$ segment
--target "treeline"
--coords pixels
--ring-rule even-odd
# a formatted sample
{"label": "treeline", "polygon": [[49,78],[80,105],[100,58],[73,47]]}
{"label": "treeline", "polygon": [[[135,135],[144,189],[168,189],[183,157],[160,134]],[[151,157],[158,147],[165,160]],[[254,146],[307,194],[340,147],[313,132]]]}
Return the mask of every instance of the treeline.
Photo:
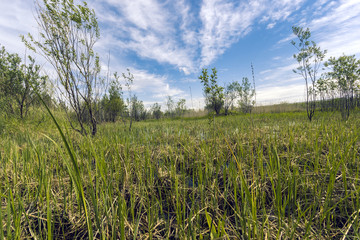
{"label": "treeline", "polygon": [[3,45],[0,50],[0,107],[2,114],[5,114],[15,116],[22,118],[26,117],[31,107],[34,106],[39,105],[39,102],[35,92],[38,92],[49,105],[51,104],[51,97],[46,89],[46,81],[47,77],[40,75],[40,65],[35,64],[35,60],[32,57],[28,56],[23,64],[22,59],[16,54],[12,54],[7,52]]}
{"label": "treeline", "polygon": [[[160,104],[156,103],[147,110],[142,102],[132,91],[134,77],[129,70],[122,74],[129,97],[124,98],[123,88],[116,73],[111,77],[104,77],[101,73],[100,58],[94,50],[94,46],[100,38],[100,30],[94,10],[89,8],[85,1],[78,6],[72,1],[36,1],[36,21],[38,25],[38,31],[37,38],[30,34],[22,36],[22,40],[28,49],[41,56],[52,66],[56,74],[53,80],[40,73],[40,68],[32,57],[25,57],[24,63],[17,54],[8,53],[3,46],[0,53],[0,106],[3,113],[24,118],[32,107],[42,102],[49,106],[60,108],[65,112],[71,127],[82,135],[96,135],[98,124],[105,121],[129,120],[129,127],[130,131],[133,122],[151,118],[158,119],[162,117],[175,117],[182,116],[186,111],[185,100],[181,99],[176,102],[169,96],[165,104],[167,109],[162,112]],[[310,121],[314,115],[315,109],[320,106],[322,110],[340,110],[344,119],[348,118],[352,109],[359,105],[359,91],[360,61],[353,56],[342,56],[338,58],[331,58],[323,65],[329,68],[328,72],[318,79],[317,73],[323,62],[326,52],[321,50],[314,42],[309,39],[311,35],[309,29],[294,27],[293,32],[298,38],[297,42],[291,41],[299,52],[294,55],[300,66],[294,71],[304,77],[306,85],[306,110]],[[217,72],[214,67],[210,76],[204,68],[199,78],[203,85],[206,108],[218,114],[228,114],[235,110],[239,110],[245,113],[251,113],[256,101],[255,80],[252,64],[252,84],[246,76],[241,82],[235,81],[224,86],[219,86],[217,79]]]}
{"label": "treeline", "polygon": [[[340,110],[343,120],[348,119],[351,110],[359,106],[360,84],[360,60],[356,59],[355,55],[344,55],[337,58],[331,57],[323,64],[327,50],[321,50],[314,41],[311,40],[311,33],[309,29],[294,26],[292,30],[297,39],[290,42],[297,49],[298,53],[292,56],[298,61],[298,68],[292,70],[304,78],[306,86],[306,107],[308,119],[311,121],[315,113],[315,110],[320,107],[321,110]],[[320,74],[319,70],[323,66],[327,72]]]}
{"label": "treeline", "polygon": [[[64,110],[68,113],[70,119],[76,120],[78,116],[76,112],[72,111],[70,106],[66,103],[66,98],[56,97],[49,84],[49,77],[45,75],[40,74],[41,67],[35,63],[35,61],[30,55],[24,61],[17,53],[8,53],[3,45],[0,51],[0,103],[1,113],[11,117],[25,118],[32,109],[36,110],[42,104],[38,97],[40,96],[47,106],[53,109]],[[190,111],[186,107],[186,99],[180,99],[176,102],[171,96],[167,96],[165,104],[167,109],[161,111],[161,104],[155,103],[148,110],[144,105],[143,101],[139,100],[135,94],[131,94],[131,87],[128,85],[130,96],[125,99],[122,85],[120,83],[118,75],[115,73],[107,86],[105,86],[106,92],[94,102],[94,115],[98,122],[107,122],[124,121],[131,118],[135,121],[150,119],[170,118],[179,117]],[[90,116],[87,111],[81,111],[79,118],[84,122],[90,121]],[[75,104],[80,105],[79,109],[85,109],[80,106],[86,104],[86,102],[79,102]]]}
{"label": "treeline", "polygon": [[217,78],[218,80],[217,72],[216,68],[212,68],[212,72],[209,76],[207,69],[202,69],[202,74],[198,77],[203,85],[203,90],[205,98],[206,108],[209,110],[214,112],[218,115],[222,113],[225,115],[228,115],[233,112],[238,110],[244,113],[251,113],[256,101],[255,79],[253,69],[253,65],[251,64],[252,71],[253,75],[253,80],[252,84],[247,77],[243,77],[242,82],[234,81],[225,85],[224,87],[218,85]]}

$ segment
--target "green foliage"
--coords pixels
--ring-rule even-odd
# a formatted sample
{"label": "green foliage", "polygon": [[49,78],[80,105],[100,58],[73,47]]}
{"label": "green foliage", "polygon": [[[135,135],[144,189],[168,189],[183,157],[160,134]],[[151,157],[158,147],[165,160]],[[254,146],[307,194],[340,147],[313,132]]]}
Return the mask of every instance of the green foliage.
{"label": "green foliage", "polygon": [[330,110],[334,110],[336,109],[335,100],[338,96],[338,89],[337,84],[334,80],[327,77],[322,77],[317,80],[316,87],[317,95],[319,96],[320,100],[320,107],[321,111]]}
{"label": "green foliage", "polygon": [[229,114],[229,110],[232,110],[234,107],[234,102],[235,100],[238,96],[238,89],[242,88],[241,87],[240,84],[236,81],[233,82],[225,86],[224,101],[224,105],[225,115],[227,115]]}
{"label": "green foliage", "polygon": [[161,109],[161,105],[157,103],[156,103],[151,106],[151,110],[153,117],[153,118],[158,119],[160,119],[163,113],[162,113]]}
{"label": "green foliage", "polygon": [[137,102],[132,99],[136,96],[134,95],[133,97],[132,91],[132,87],[134,79],[134,77],[132,73],[131,74],[130,69],[127,69],[127,74],[123,73],[122,74],[123,77],[125,81],[125,86],[127,87],[129,96],[127,99],[127,107],[129,111],[130,121],[129,127],[129,131],[131,131],[132,123],[134,116],[133,114],[137,112],[133,110],[135,107],[133,105],[134,102]]}
{"label": "green foliage", "polygon": [[170,117],[174,117],[175,113],[174,111],[175,105],[173,98],[171,96],[167,96],[166,99],[165,103],[167,108],[167,111],[165,112],[166,116]]}
{"label": "green foliage", "polygon": [[175,117],[181,117],[186,111],[186,100],[184,99],[180,99],[175,103],[174,99],[171,96],[167,96],[166,99],[165,104],[167,108],[166,113],[165,111],[165,116],[172,118]]}
{"label": "green foliage", "polygon": [[224,94],[223,92],[224,88],[218,85],[217,82],[217,72],[216,68],[212,68],[212,73],[209,78],[207,69],[202,69],[202,75],[199,76],[199,78],[204,87],[203,89],[206,101],[206,108],[215,111],[217,115],[221,113],[220,112],[224,104]]}
{"label": "green foliage", "polygon": [[350,112],[355,106],[355,98],[360,91],[359,87],[360,71],[360,60],[355,59],[355,55],[349,56],[344,55],[337,58],[331,57],[325,64],[326,67],[330,67],[332,71],[326,73],[326,77],[332,80],[335,80],[340,93],[341,105],[341,111],[344,120],[348,119]]}
{"label": "green foliage", "polygon": [[110,121],[115,122],[118,116],[122,115],[125,111],[125,104],[122,97],[122,88],[118,78],[118,76],[115,72],[114,76],[114,80],[111,81],[110,86],[108,91],[109,95],[105,95],[102,100],[101,102],[101,106],[104,113],[104,120],[106,121]]}
{"label": "green foliage", "polygon": [[316,93],[315,89],[317,80],[317,74],[323,60],[327,51],[326,50],[322,51],[316,44],[315,42],[310,40],[311,34],[308,28],[304,30],[302,27],[297,27],[293,26],[292,29],[294,35],[296,35],[298,42],[292,41],[291,40],[291,44],[298,50],[298,53],[293,55],[293,56],[297,61],[299,65],[298,69],[293,69],[294,73],[300,74],[304,79],[306,84],[306,93],[307,115],[309,120],[311,121],[313,117],[315,112],[316,102]]}
{"label": "green foliage", "polygon": [[143,101],[139,100],[138,99],[136,95],[133,95],[132,99],[131,97],[131,102],[129,110],[131,112],[129,113],[132,118],[136,121],[145,120],[147,117],[147,112],[144,106]]}
{"label": "green foliage", "polygon": [[37,40],[30,34],[26,37],[22,36],[23,41],[28,48],[42,55],[54,68],[57,73],[58,80],[60,85],[59,92],[66,100],[67,105],[75,114],[78,126],[69,118],[72,128],[82,134],[87,135],[90,127],[90,131],[93,136],[97,133],[96,107],[99,99],[98,95],[103,83],[98,77],[100,70],[99,56],[93,50],[94,45],[99,38],[100,34],[95,12],[89,8],[85,2],[81,5],[77,5],[71,0],[43,0],[43,4],[37,3],[37,20],[39,32],[39,39]]}
{"label": "green foliage", "polygon": [[176,102],[176,106],[175,110],[176,116],[180,117],[181,116],[186,112],[186,99],[179,99],[177,103]]}
{"label": "green foliage", "polygon": [[239,85],[236,85],[236,88],[240,99],[238,100],[239,106],[243,113],[251,113],[253,107],[255,103],[254,97],[255,95],[255,90],[254,88],[247,77],[245,77],[242,79],[242,83],[239,87]]}
{"label": "green foliage", "polygon": [[120,239],[210,239],[358,239],[360,235],[359,211],[360,207],[360,159],[359,146],[360,124],[359,111],[355,110],[348,121],[339,121],[340,115],[319,112],[312,122],[304,122],[303,113],[282,113],[243,115],[220,117],[211,122],[207,119],[168,120],[136,123],[130,133],[123,124],[107,123],[99,125],[99,132],[94,138],[65,133],[59,126],[68,126],[66,120],[54,121],[58,125],[50,124],[49,115],[40,129],[27,119],[18,123],[0,135],[0,194],[2,202],[0,209],[0,238],[9,239]]}
{"label": "green foliage", "polygon": [[40,76],[40,66],[35,64],[35,60],[30,56],[27,58],[30,62],[27,66],[17,54],[9,54],[3,46],[0,51],[0,106],[6,113],[16,115],[23,119],[26,116],[31,106],[36,105],[37,98],[35,91],[41,92],[45,98],[46,93],[44,93],[46,76]]}

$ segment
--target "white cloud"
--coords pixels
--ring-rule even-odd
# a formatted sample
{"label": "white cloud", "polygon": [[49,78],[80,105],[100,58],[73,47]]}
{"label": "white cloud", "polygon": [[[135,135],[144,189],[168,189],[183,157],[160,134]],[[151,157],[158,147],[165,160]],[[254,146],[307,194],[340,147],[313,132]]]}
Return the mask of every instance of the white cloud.
{"label": "white cloud", "polygon": [[283,102],[300,102],[305,100],[305,89],[304,84],[293,84],[289,85],[285,85],[271,86],[258,88],[257,90],[256,97],[257,95],[257,100],[256,104],[258,105],[275,104]]}
{"label": "white cloud", "polygon": [[[348,54],[356,54],[360,53],[360,40],[358,32],[360,28],[360,4],[358,0],[345,0],[335,1],[324,0],[320,1],[316,1],[312,7],[317,10],[315,14],[309,14],[309,9],[303,13],[300,21],[297,25],[305,28],[309,28],[312,34],[312,37],[322,49],[327,49],[328,53],[327,56],[338,56],[343,53]],[[287,37],[279,41],[278,44],[288,43],[296,37],[292,34]]]}
{"label": "white cloud", "polygon": [[[200,3],[200,12],[197,12],[189,0],[168,1],[164,2],[157,0],[126,0],[122,1],[110,0],[97,0],[93,4],[96,8],[100,20],[105,27],[105,39],[112,39],[106,43],[117,48],[134,52],[139,56],[145,59],[153,59],[160,63],[170,64],[186,74],[192,73],[209,64],[226,51],[231,45],[250,32],[257,20],[266,23],[269,29],[275,26],[276,22],[284,20],[301,5],[304,0],[278,0],[274,1],[264,0],[237,3],[229,0],[205,0]],[[116,31],[116,37],[109,37],[106,35],[113,35]]]}
{"label": "white cloud", "polygon": [[[2,13],[0,16],[0,44],[6,47],[7,52],[15,52],[22,56],[25,54],[25,47],[19,36],[21,34],[26,35],[29,31],[36,37],[37,33],[35,17],[36,13],[33,1],[15,0],[11,1],[2,1]],[[93,7],[99,7],[103,11],[96,11],[97,16],[102,19],[99,21],[104,21],[118,28],[122,26],[127,18],[134,24],[136,23],[136,29],[133,25],[133,30],[128,32],[136,37],[136,31],[143,29],[154,29],[148,32],[154,31],[160,33],[169,32],[169,26],[166,30],[166,23],[162,9],[149,1],[145,1],[134,3],[130,1],[109,1],[107,2],[119,7],[125,7],[123,12],[130,11],[124,20],[112,14],[106,14],[104,9],[99,1],[91,3]],[[133,88],[134,92],[144,95],[146,94],[161,100],[163,95],[177,96],[183,93],[180,89],[176,88],[169,84],[166,76],[152,74],[145,70],[138,69],[134,69],[133,72],[135,78]],[[107,58],[110,48],[111,50],[110,69],[118,71],[125,68],[126,63],[120,58],[113,56],[114,52],[122,49],[122,45],[116,46],[119,42],[114,32],[106,31],[103,33],[99,42],[96,46],[96,50],[99,51],[102,58],[102,71],[106,76],[107,68]],[[140,51],[144,48],[144,56],[158,53],[160,61],[167,61],[175,65],[178,64],[177,59],[181,57],[186,60],[185,56],[178,56],[175,50],[169,51],[166,55],[161,52],[162,47],[164,52],[172,48],[170,43],[161,46],[160,39],[154,35],[150,35],[139,38],[138,42],[133,42],[130,46]],[[47,73],[55,76],[53,69],[47,64],[43,70]],[[152,50],[145,51],[149,42],[155,46]],[[144,11],[138,12],[141,16],[132,16],[131,11]],[[40,56],[36,56],[40,63],[45,62]],[[27,49],[27,54],[37,55]],[[183,71],[188,71],[186,65]],[[158,15],[156,19],[153,16]]]}
{"label": "white cloud", "polygon": [[273,27],[277,24],[275,23],[270,23],[267,25],[267,29],[270,29],[275,28]]}
{"label": "white cloud", "polygon": [[[192,16],[190,12],[190,5],[183,1],[176,2],[175,7],[170,4],[161,3],[156,0],[128,0],[124,1],[104,0],[108,5],[107,7],[101,6],[104,1],[97,1],[99,16],[106,16],[100,19],[105,29],[105,38],[112,39],[109,47],[113,46],[119,48],[132,51],[142,58],[155,60],[160,63],[166,63],[174,66],[186,74],[194,71],[195,64],[196,40],[196,33],[192,28]],[[172,8],[181,9],[178,13]],[[180,25],[180,30],[177,26]],[[106,36],[111,35],[111,37]]]}
{"label": "white cloud", "polygon": [[[203,0],[195,3],[190,0],[170,0],[166,1],[154,0],[94,0],[88,2],[95,10],[101,25],[101,38],[96,47],[103,59],[107,56],[109,49],[112,55],[116,54],[116,58],[111,58],[111,69],[119,70],[130,64],[128,55],[135,55],[144,59],[154,60],[168,67],[173,67],[186,74],[197,72],[199,68],[210,64],[214,61],[241,38],[247,35],[258,23],[269,29],[276,28],[279,22],[286,21],[294,21],[294,12],[300,9],[305,0],[259,0],[245,1],[223,0]],[[321,48],[330,50],[327,56],[337,56],[343,54],[360,54],[360,39],[357,34],[360,27],[360,7],[359,0],[321,0],[310,3],[302,13],[297,12],[299,21],[302,26],[309,26],[315,40]],[[30,32],[37,34],[35,19],[33,1],[21,0],[2,1],[2,13],[0,17],[0,43],[10,51],[22,54],[25,48],[18,35]],[[279,86],[279,93],[274,95],[287,95],[293,87],[285,91],[287,84],[302,86],[302,82],[291,70],[296,67],[293,62],[286,60],[288,56],[278,56],[273,58],[278,65],[272,62],[273,69],[264,69],[261,76],[258,97],[261,99],[260,95],[269,96],[265,91],[267,87],[270,92],[276,92]],[[179,87],[175,87],[169,80],[170,77],[137,67],[133,72],[135,77],[134,90],[140,94],[148,94],[153,99],[159,101],[168,95],[175,97],[186,95]],[[278,42],[284,44],[289,42],[294,36],[290,36]],[[295,95],[304,89],[294,91]]]}
{"label": "white cloud", "polygon": [[208,65],[228,48],[242,36],[246,35],[250,30],[255,18],[261,13],[262,9],[261,5],[259,5],[257,1],[252,1],[250,5],[245,4],[235,5],[235,3],[229,1],[213,0],[204,0],[201,7],[200,16],[203,25],[202,27],[200,40],[201,44],[201,65]]}
{"label": "white cloud", "polygon": [[314,37],[320,47],[324,49],[328,49],[328,53],[327,56],[338,56],[343,53],[348,54],[360,54],[360,40],[358,31],[360,28],[360,5],[358,0],[344,0],[335,5],[334,3],[330,3],[332,7],[330,11],[326,15],[309,22],[310,30],[314,33]]}
{"label": "white cloud", "polygon": [[[315,2],[313,8],[323,11],[321,15],[315,17],[307,12],[307,15],[302,16],[306,19],[302,19],[303,27],[309,27],[312,33],[312,37],[322,49],[327,49],[328,51],[326,58],[333,56],[337,57],[343,54],[360,54],[360,40],[358,31],[360,28],[360,5],[358,0],[343,0],[338,2],[322,0],[323,1]],[[294,100],[301,98],[301,94],[304,94],[305,85],[301,76],[295,74],[291,71],[298,66],[293,59],[289,62],[288,57],[284,57],[284,61],[280,62],[278,67],[264,70],[260,73],[260,78],[262,82],[261,89],[257,92],[260,100],[266,102],[275,99],[280,99],[277,102],[283,98],[288,98]],[[276,43],[281,44],[286,42],[289,44],[290,40],[294,38],[294,34]]]}
{"label": "white cloud", "polygon": [[173,96],[171,97],[177,96],[183,94],[183,91],[177,88],[174,88],[169,85],[167,77],[150,73],[145,70],[135,69],[130,69],[132,74],[134,75],[134,85],[132,90],[140,94],[149,94],[150,92],[152,98],[159,99],[161,100],[167,96]]}
{"label": "white cloud", "polygon": [[[200,12],[187,0],[170,1],[148,0],[95,0],[89,3],[90,7],[94,8],[101,24],[102,35],[97,48],[103,53],[107,53],[108,49],[116,49],[126,54],[128,50],[134,52],[139,56],[145,59],[153,59],[160,63],[170,64],[186,74],[196,72],[199,68],[209,64],[213,61],[240,38],[250,32],[257,19],[261,17],[264,22],[270,21],[267,27],[272,28],[277,21],[286,19],[290,13],[298,7],[302,0],[291,2],[287,0],[278,0],[274,1],[264,0],[249,1],[251,3],[235,3],[228,0],[223,1],[217,0],[204,0],[200,5]],[[2,11],[0,27],[2,34],[1,43],[12,49],[16,49],[23,43],[16,43],[14,31],[19,33],[15,35],[33,32],[36,25],[34,18],[32,1],[14,0],[14,1],[2,3]]]}
{"label": "white cloud", "polygon": [[228,0],[204,0],[200,13],[200,17],[203,24],[200,41],[202,49],[201,52],[201,65],[208,65],[240,38],[248,34],[251,30],[256,21],[263,22],[272,21],[266,26],[270,29],[275,26],[277,21],[282,21],[288,18],[291,13],[299,8],[304,1],[305,0],[279,0],[273,1],[261,0],[246,2],[242,2],[238,4]]}
{"label": "white cloud", "polygon": [[1,1],[0,27],[0,44],[4,46],[10,52],[15,52],[22,55],[25,53],[25,47],[21,40],[20,35],[26,34],[30,31],[34,31],[36,24],[33,13],[33,1],[13,0],[11,1]]}

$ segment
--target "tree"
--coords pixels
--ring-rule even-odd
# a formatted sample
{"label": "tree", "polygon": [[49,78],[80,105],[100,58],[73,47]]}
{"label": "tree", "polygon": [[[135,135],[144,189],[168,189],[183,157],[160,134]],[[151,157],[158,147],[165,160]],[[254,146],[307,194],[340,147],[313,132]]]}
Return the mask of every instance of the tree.
{"label": "tree", "polygon": [[147,114],[146,110],[142,101],[138,100],[137,96],[135,95],[134,94],[131,100],[131,108],[129,108],[130,112],[129,114],[132,116],[135,121],[145,120],[147,115]]}
{"label": "tree", "polygon": [[358,90],[358,86],[360,77],[360,60],[355,59],[355,55],[349,56],[344,55],[337,58],[331,57],[325,64],[326,67],[329,67],[333,70],[325,74],[331,79],[336,79],[337,83],[340,94],[340,104],[341,104],[340,108],[342,115],[343,119],[347,120],[350,114],[350,110],[355,107],[355,97]]}
{"label": "tree", "polygon": [[134,77],[132,73],[131,74],[130,69],[127,69],[127,74],[123,73],[122,74],[123,77],[125,81],[125,86],[127,87],[129,96],[127,100],[128,107],[130,120],[129,129],[129,131],[131,131],[132,123],[134,116],[133,114],[137,111],[133,111],[134,106],[133,105],[135,101],[132,100],[137,96],[134,95],[133,97],[132,92],[132,88]]}
{"label": "tree", "polygon": [[46,76],[40,76],[40,66],[35,64],[35,60],[30,56],[28,58],[30,65],[23,64],[21,58],[16,54],[11,54],[7,52],[3,46],[0,51],[0,101],[3,109],[9,113],[19,115],[21,119],[26,116],[31,105],[35,103],[37,98],[35,91],[41,93],[45,86],[45,82]]}
{"label": "tree", "polygon": [[238,93],[239,98],[238,102],[239,106],[243,113],[251,113],[252,110],[255,103],[254,97],[255,95],[255,91],[254,86],[252,86],[248,78],[247,77],[243,77],[241,86],[237,85],[236,84],[236,88]]}
{"label": "tree", "polygon": [[160,119],[162,115],[161,109],[161,105],[157,103],[156,103],[152,105],[151,110],[152,114],[155,119]]}
{"label": "tree", "polygon": [[238,96],[238,89],[242,88],[241,87],[240,84],[236,81],[233,82],[225,86],[224,103],[225,116],[229,114],[229,110],[233,109],[235,100]]}
{"label": "tree", "polygon": [[176,103],[176,107],[175,110],[176,116],[180,116],[179,117],[183,115],[185,113],[186,109],[186,100],[184,99],[178,99],[180,100]]}
{"label": "tree", "polygon": [[321,112],[327,109],[328,108],[327,99],[329,91],[330,85],[328,79],[324,78],[319,78],[316,84],[316,89],[317,93],[320,97]]}
{"label": "tree", "polygon": [[317,74],[320,67],[321,63],[325,56],[326,50],[322,51],[316,44],[314,41],[310,41],[311,34],[309,29],[304,30],[303,28],[292,26],[293,34],[297,36],[299,42],[291,41],[291,44],[297,49],[299,53],[292,56],[297,60],[299,66],[297,69],[293,69],[294,73],[300,74],[304,79],[306,84],[306,106],[308,119],[311,121],[313,117],[315,112],[316,102],[316,95],[315,86],[317,79]]}
{"label": "tree", "polygon": [[[100,37],[99,29],[94,10],[89,9],[85,2],[81,5],[74,4],[72,0],[43,0],[43,6],[38,1],[36,9],[39,32],[39,39],[37,40],[29,33],[27,38],[22,36],[23,41],[27,47],[34,51],[40,53],[55,69],[59,83],[59,92],[75,115],[79,126],[76,126],[68,115],[71,127],[82,134],[87,136],[89,129],[93,137],[97,131],[96,109],[99,91],[102,89],[103,80],[98,77],[100,70],[99,58],[93,49],[94,45]],[[86,115],[90,117],[83,117]]]}
{"label": "tree", "polygon": [[216,68],[212,68],[212,73],[209,78],[208,74],[207,69],[202,69],[202,75],[199,76],[199,78],[204,87],[203,89],[205,97],[206,104],[206,108],[210,109],[215,111],[217,115],[220,114],[221,108],[223,107],[224,103],[224,96],[223,92],[224,88],[220,86],[218,86],[217,81],[217,72]]}
{"label": "tree", "polygon": [[254,96],[254,105],[256,102],[256,90],[255,79],[254,68],[252,62],[251,64],[252,78],[253,82]]}
{"label": "tree", "polygon": [[167,107],[166,115],[170,117],[173,117],[174,115],[174,105],[175,105],[174,101],[171,96],[167,96],[166,98],[166,102],[165,103]]}
{"label": "tree", "polygon": [[117,117],[123,113],[125,108],[125,106],[124,102],[122,98],[122,88],[120,83],[119,82],[117,73],[115,73],[114,76],[114,80],[111,81],[109,91],[108,89],[109,96],[105,95],[103,98],[102,103],[103,111],[104,109],[105,120],[115,122]]}

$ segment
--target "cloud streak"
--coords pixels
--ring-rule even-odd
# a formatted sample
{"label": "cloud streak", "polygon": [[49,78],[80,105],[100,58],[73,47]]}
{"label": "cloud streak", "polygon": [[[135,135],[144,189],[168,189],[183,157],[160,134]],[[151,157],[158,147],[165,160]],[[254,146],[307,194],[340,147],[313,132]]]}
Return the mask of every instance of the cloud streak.
{"label": "cloud streak", "polygon": [[[134,87],[135,91],[151,101],[160,101],[167,95],[175,97],[184,95],[185,87],[180,87],[181,78],[188,79],[194,79],[194,73],[198,73],[200,68],[209,66],[241,39],[245,37],[255,29],[259,28],[264,30],[266,35],[266,29],[278,30],[277,26],[286,22],[302,26],[309,26],[315,40],[321,48],[329,50],[328,56],[338,56],[342,54],[360,54],[360,40],[357,33],[360,28],[360,5],[358,0],[321,0],[313,2],[304,0],[254,0],[250,1],[224,0],[204,0],[200,1],[182,0],[170,0],[166,1],[156,0],[94,0],[89,2],[89,6],[95,10],[100,24],[101,32],[101,38],[95,48],[105,60],[110,48],[112,57],[110,67],[119,71],[124,71],[129,65],[136,79]],[[3,1],[0,19],[0,44],[4,45],[8,51],[23,54],[25,48],[19,37],[20,34],[32,33],[37,36],[33,2],[25,0]],[[288,62],[289,56],[283,56],[278,52],[276,58],[272,55],[271,63],[272,69],[258,69],[265,74],[260,74],[259,89],[266,98],[272,96],[265,92],[266,88],[293,86],[303,83],[292,71],[295,61]],[[278,42],[277,46],[288,44],[294,36],[289,36]],[[190,85],[198,87],[197,91],[193,88],[193,94],[201,95],[199,84],[186,82]],[[164,73],[161,69],[171,69],[164,72],[176,72],[176,77]],[[293,90],[294,95],[298,95],[299,90]],[[280,95],[275,93],[274,97]]]}
{"label": "cloud streak", "polygon": [[242,1],[238,2],[227,0],[203,0],[198,9],[188,0],[169,1],[165,2],[154,0],[126,0],[122,1],[108,0],[96,0],[94,4],[99,13],[100,19],[105,29],[105,38],[110,39],[106,35],[112,35],[116,32],[116,37],[112,37],[112,45],[127,51],[133,52],[144,59],[154,60],[162,64],[168,64],[187,74],[196,72],[202,67],[209,65],[214,61],[242,37],[246,36],[251,31],[253,26],[258,23],[264,23],[270,28],[274,27],[278,21],[283,21],[289,17],[291,13],[300,7],[304,0],[291,1],[287,0],[280,0],[272,1],[268,0]]}
{"label": "cloud streak", "polygon": [[[360,54],[360,40],[358,32],[360,28],[360,5],[358,0],[348,0],[336,1],[323,0],[317,1],[313,7],[316,10],[314,14],[310,16],[306,13],[301,14],[298,24],[303,27],[309,27],[314,40],[321,49],[328,49],[326,59],[331,56],[337,57],[343,54]],[[260,73],[261,81],[263,81],[262,92],[258,95],[263,95],[263,101],[270,101],[270,99],[275,99],[279,96],[287,97],[290,95],[295,96],[299,96],[299,92],[303,91],[304,85],[300,85],[304,80],[300,77],[291,71],[298,66],[294,59],[290,61],[291,56],[284,56],[285,61],[281,61],[277,67],[271,69],[267,69]],[[277,42],[278,45],[289,44],[291,40],[295,38],[293,34]]]}
{"label": "cloud streak", "polygon": [[202,49],[201,50],[201,65],[208,65],[221,55],[236,42],[242,37],[246,36],[257,22],[262,23],[267,23],[267,28],[270,29],[274,27],[278,21],[283,21],[289,17],[292,12],[298,10],[304,0],[297,0],[293,1],[285,0],[268,1],[264,0],[251,1],[247,2],[243,1],[237,3],[233,1],[215,0],[204,0],[201,8],[200,15],[202,23],[201,35],[200,40]]}
{"label": "cloud streak", "polygon": [[[107,7],[99,7],[100,16],[107,16],[100,19],[105,29],[105,38],[110,38],[106,35],[111,35],[113,39],[112,44],[119,48],[135,53],[142,58],[154,60],[162,64],[168,64],[173,66],[187,74],[194,71],[194,65],[193,54],[196,50],[196,33],[190,28],[191,22],[190,5],[184,1],[175,2],[177,7],[154,0],[127,0],[123,1],[105,0]],[[104,0],[95,2],[97,6],[103,5]],[[176,12],[176,8],[180,8],[182,11]],[[113,36],[115,31],[117,36]]]}

